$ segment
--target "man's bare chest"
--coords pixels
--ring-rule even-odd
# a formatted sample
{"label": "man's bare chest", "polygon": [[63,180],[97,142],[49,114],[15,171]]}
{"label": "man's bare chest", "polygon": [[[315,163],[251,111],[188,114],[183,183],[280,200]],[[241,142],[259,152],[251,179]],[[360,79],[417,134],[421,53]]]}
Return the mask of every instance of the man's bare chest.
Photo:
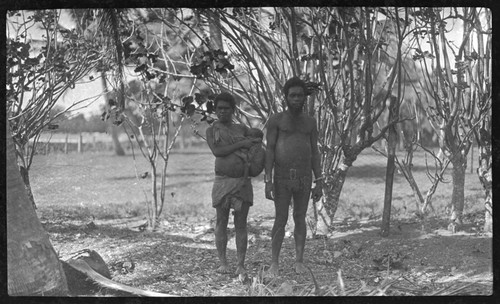
{"label": "man's bare chest", "polygon": [[301,135],[308,135],[311,133],[312,129],[311,125],[309,124],[307,120],[303,119],[304,118],[293,119],[285,115],[281,117],[278,123],[278,130],[279,134],[288,135],[294,135],[292,134]]}

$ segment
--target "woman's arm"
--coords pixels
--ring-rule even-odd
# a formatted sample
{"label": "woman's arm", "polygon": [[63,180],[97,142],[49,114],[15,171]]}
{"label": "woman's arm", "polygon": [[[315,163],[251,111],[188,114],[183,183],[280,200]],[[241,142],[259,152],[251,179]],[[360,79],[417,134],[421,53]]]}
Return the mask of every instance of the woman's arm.
{"label": "woman's arm", "polygon": [[254,139],[246,139],[237,142],[233,144],[220,146],[219,145],[215,145],[215,141],[214,136],[213,127],[209,127],[206,131],[207,142],[214,156],[219,157],[223,157],[228,155],[239,149],[243,148],[247,148],[251,147],[254,142],[258,142]]}

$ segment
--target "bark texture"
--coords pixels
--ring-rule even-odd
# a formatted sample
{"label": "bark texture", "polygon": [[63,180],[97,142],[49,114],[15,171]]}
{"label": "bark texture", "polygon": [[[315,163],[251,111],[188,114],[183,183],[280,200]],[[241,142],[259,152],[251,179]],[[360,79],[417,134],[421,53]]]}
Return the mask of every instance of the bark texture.
{"label": "bark texture", "polygon": [[50,242],[48,235],[44,230],[36,214],[28,195],[17,164],[14,144],[10,134],[10,128],[7,121],[6,135],[7,141],[7,157],[6,161],[7,177],[7,280],[9,296],[24,296],[41,295],[50,296],[67,295],[68,291],[65,275],[56,253]]}
{"label": "bark texture", "polygon": [[480,164],[477,170],[477,173],[480,181],[483,186],[485,193],[485,199],[484,203],[485,207],[485,218],[484,231],[488,232],[492,232],[493,224],[492,203],[493,205],[492,196],[492,169],[491,150],[486,146],[480,148]]}
{"label": "bark texture", "polygon": [[320,235],[327,235],[333,228],[333,220],[339,204],[340,196],[347,174],[349,166],[348,167],[345,163],[338,167],[331,178],[327,178],[325,181],[324,194],[323,198],[316,204],[317,214],[316,233]]}
{"label": "bark texture", "polygon": [[452,172],[453,187],[452,194],[452,200],[451,219],[450,217],[451,222],[460,225],[462,222],[462,216],[464,208],[464,189],[465,183],[466,161],[467,163],[466,157],[458,157],[452,160],[453,167]]}

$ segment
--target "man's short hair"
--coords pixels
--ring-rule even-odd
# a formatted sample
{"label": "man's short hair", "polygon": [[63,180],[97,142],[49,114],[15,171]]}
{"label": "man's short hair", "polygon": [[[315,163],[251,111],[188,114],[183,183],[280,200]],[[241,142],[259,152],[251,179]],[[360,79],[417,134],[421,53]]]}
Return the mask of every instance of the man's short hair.
{"label": "man's short hair", "polygon": [[307,94],[307,87],[305,82],[299,78],[300,77],[295,76],[286,81],[283,88],[283,92],[286,98],[291,87],[302,87],[304,91],[304,94]]}
{"label": "man's short hair", "polygon": [[233,110],[235,110],[236,106],[236,102],[233,96],[233,95],[228,92],[222,92],[215,97],[214,102],[214,108],[216,108],[218,103],[218,101],[224,101],[229,102],[230,105]]}

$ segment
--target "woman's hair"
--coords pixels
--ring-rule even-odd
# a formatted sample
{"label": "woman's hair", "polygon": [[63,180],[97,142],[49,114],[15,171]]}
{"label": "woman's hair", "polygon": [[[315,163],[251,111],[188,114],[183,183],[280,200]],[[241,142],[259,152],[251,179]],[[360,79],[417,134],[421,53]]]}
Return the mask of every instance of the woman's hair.
{"label": "woman's hair", "polygon": [[214,102],[214,108],[216,108],[218,103],[218,101],[224,101],[229,102],[230,105],[233,110],[235,110],[236,106],[236,102],[232,94],[231,94],[227,92],[223,92],[221,93],[215,97]]}
{"label": "woman's hair", "polygon": [[304,94],[307,94],[307,87],[305,82],[298,77],[295,76],[286,81],[283,88],[283,92],[286,98],[291,87],[302,87],[304,91]]}

